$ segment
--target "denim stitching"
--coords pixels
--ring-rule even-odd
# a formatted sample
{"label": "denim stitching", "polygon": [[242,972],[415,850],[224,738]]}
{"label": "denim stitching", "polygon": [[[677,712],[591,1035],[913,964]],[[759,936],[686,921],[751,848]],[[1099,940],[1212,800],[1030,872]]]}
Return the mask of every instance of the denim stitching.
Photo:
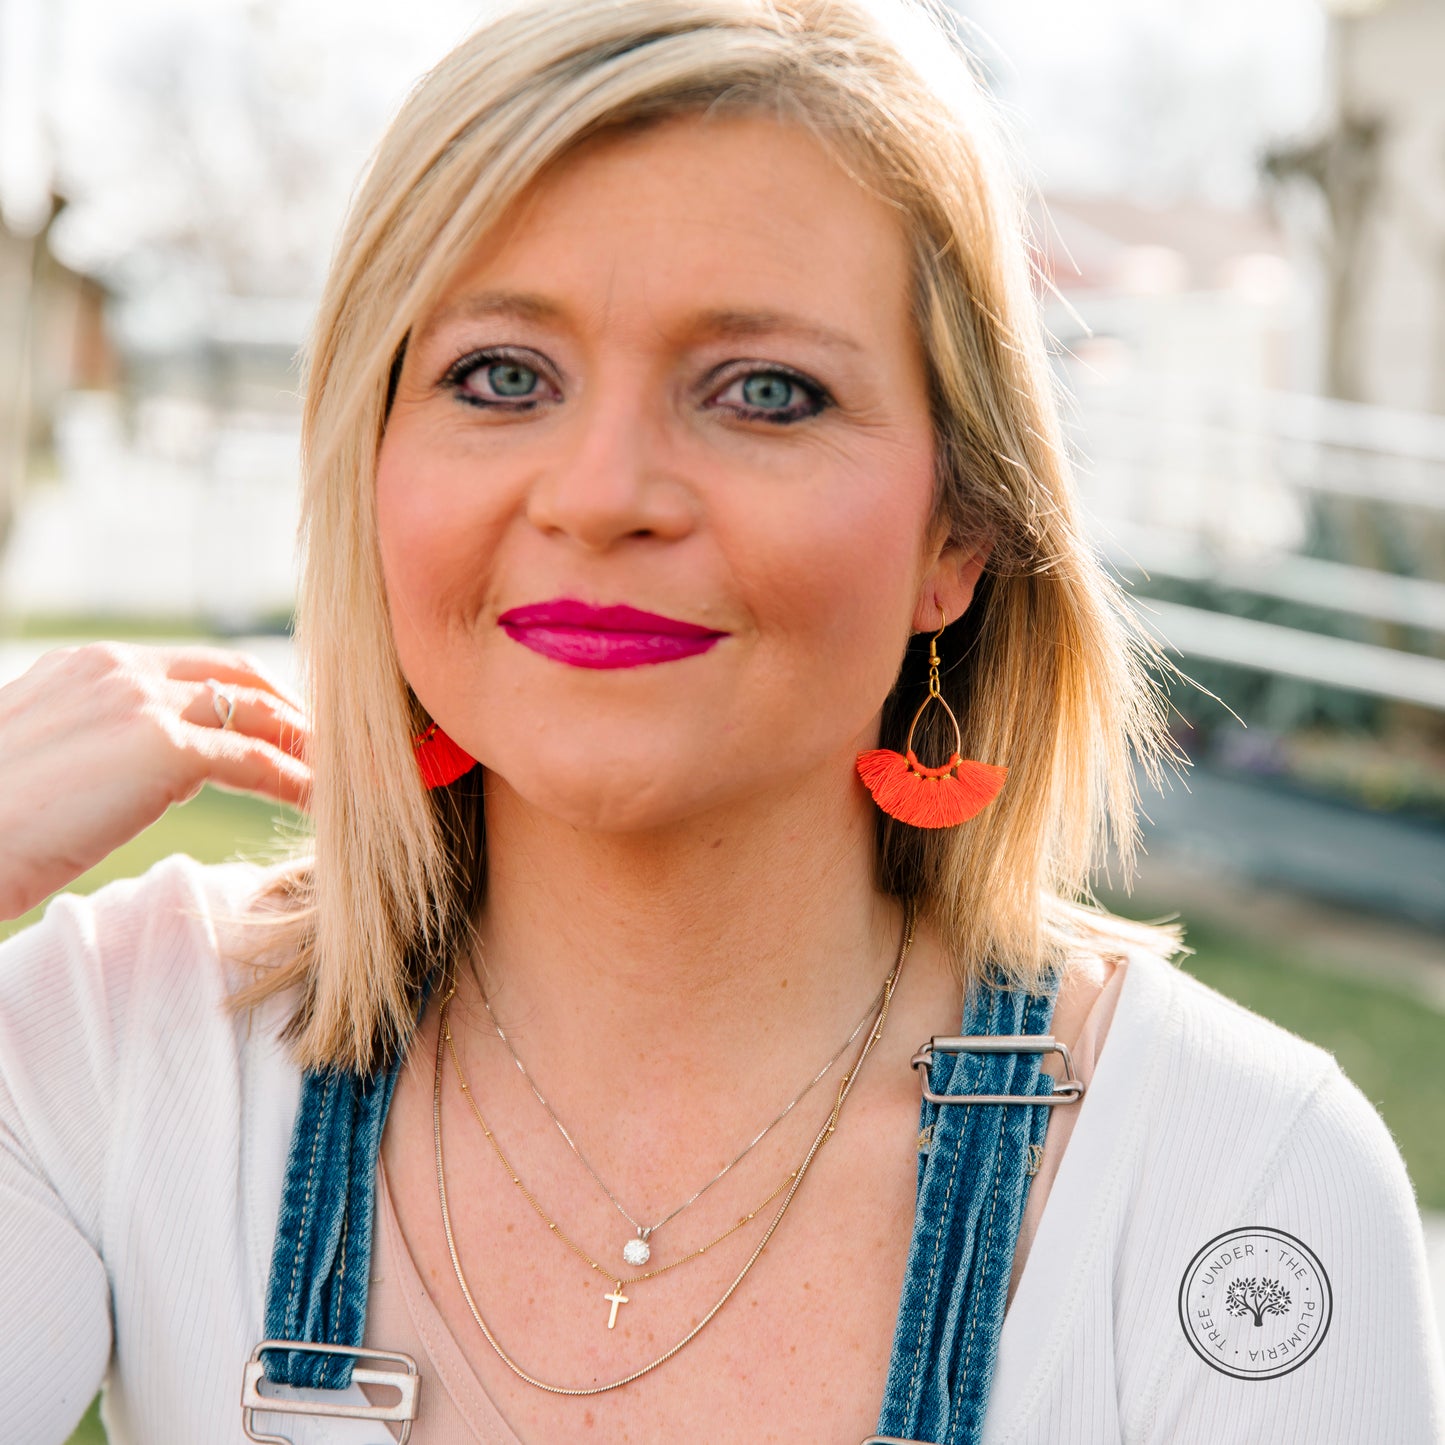
{"label": "denim stitching", "polygon": [[297,1293],[297,1276],[301,1254],[306,1232],[306,1222],[310,1207],[316,1155],[320,1138],[324,1109],[318,1109],[305,1194],[303,1198],[300,1224],[298,1230],[296,1249],[289,1291],[286,1328],[296,1328],[295,1307]]}
{"label": "denim stitching", "polygon": [[[997,1151],[993,1194],[991,1201],[989,1220],[985,1228],[984,1255],[979,1267],[977,1278],[979,1288],[986,1288],[986,1271],[993,1244],[993,1224],[1002,1172],[1003,1156],[1002,1138],[1004,1129],[1001,1123],[1000,1132],[1000,1146]],[[967,1388],[967,1370],[979,1314],[977,1292],[973,1296],[973,1307],[968,1342],[959,1375],[960,1389]],[[950,1432],[950,1442],[955,1441],[963,1412],[961,1411],[953,1420]]]}
{"label": "denim stitching", "polygon": [[[965,1130],[972,1107],[965,1105],[943,1203],[939,1216],[926,1291],[926,1300],[933,1298],[933,1283],[945,1225],[949,1218],[948,1206],[956,1176]],[[906,1417],[911,1420],[915,1398],[919,1366],[922,1355],[922,1339],[929,1308],[925,1307],[920,1313],[920,1322],[906,1406]]]}
{"label": "denim stitching", "polygon": [[[944,1359],[922,1356],[930,1318],[937,1324],[941,1306],[935,1290],[940,1280],[939,1265],[947,1215],[953,1211],[959,1168],[967,1141],[968,1108],[964,1105],[963,1120],[955,1143],[948,1178],[931,1181],[945,1188],[941,1202],[935,1191],[923,1198],[924,1175],[930,1167],[942,1167],[940,1158],[919,1159],[920,1213],[917,1223],[926,1231],[926,1212],[939,1211],[926,1280],[918,1278],[923,1250],[930,1248],[925,1231],[916,1234],[909,1269],[909,1283],[920,1313],[906,1388],[900,1396],[885,1396],[884,1412],[890,1428],[905,1433],[909,1428],[947,1432],[938,1437],[956,1445],[974,1438],[967,1432],[980,1401],[979,1383],[968,1379],[981,1308],[974,1300],[959,1387],[945,1396],[941,1415],[931,1410],[931,1401],[920,1403],[923,1374],[932,1371],[941,1390],[947,1383]],[[984,1017],[972,1025],[975,1032],[1011,1031],[1012,1010],[1021,1003],[1024,1019],[1019,1032],[1040,1033],[1046,1030],[1054,999],[1046,993],[1010,1003],[994,998],[992,1007],[974,1000],[965,1008],[964,1031],[969,1031],[972,1014],[982,1011]],[[996,1155],[990,1210],[984,1225],[986,1235],[974,1257],[979,1261],[971,1289],[988,1288],[987,1271],[999,1246],[997,1204],[1002,1192],[1005,1156]],[[1044,1111],[1035,1107],[1027,1112],[1035,1119],[1034,1132],[1042,1133]],[[902,1342],[895,1351],[894,1365],[902,1372],[907,1344]],[[982,1180],[971,1178],[967,1198],[971,1206]],[[962,1286],[966,1302],[971,1285],[961,1278],[953,1285],[953,1295]],[[1025,1092],[1049,1093],[1046,1079]],[[975,1085],[982,1087],[989,1070],[985,1068]],[[991,1370],[991,1360],[981,1357],[981,1368]],[[981,1149],[977,1144],[969,1146],[970,1158]],[[1010,1188],[1017,1171],[1010,1171]]]}
{"label": "denim stitching", "polygon": [[340,1266],[336,1281],[335,1300],[330,1342],[339,1344],[341,1305],[345,1287],[346,1264],[347,1256],[346,1249],[348,1236],[349,1208],[343,1214],[339,1254]]}

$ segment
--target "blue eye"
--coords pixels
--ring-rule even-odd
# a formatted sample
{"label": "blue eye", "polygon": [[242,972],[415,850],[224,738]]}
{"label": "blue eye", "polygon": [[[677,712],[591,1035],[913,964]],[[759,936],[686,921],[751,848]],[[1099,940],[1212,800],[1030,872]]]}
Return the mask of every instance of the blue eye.
{"label": "blue eye", "polygon": [[[504,351],[493,350],[470,353],[452,364],[442,379],[442,385],[453,390],[461,401],[483,408],[528,409],[542,398],[533,393],[542,373],[519,358]],[[492,391],[491,396],[473,390],[477,378],[483,378]]]}
{"label": "blue eye", "polygon": [[[742,409],[732,408],[744,419],[787,425],[806,420],[825,410],[832,402],[823,388],[790,371],[759,367],[742,373],[729,382],[725,392],[740,384],[745,404]],[[790,407],[787,399],[794,393],[801,393],[805,399],[801,404],[795,400]]]}
{"label": "blue eye", "polygon": [[486,372],[491,383],[503,396],[525,396],[535,383],[537,376],[531,369],[514,362],[502,361],[487,367]]}
{"label": "blue eye", "polygon": [[[507,412],[528,412],[547,397],[537,389],[544,373],[504,347],[470,352],[453,363],[441,379],[441,386],[453,392],[460,401],[477,408]],[[800,375],[774,366],[755,366],[732,377],[721,395],[740,387],[742,406],[727,405],[722,408],[743,420],[789,425],[810,419],[834,403],[822,387]]]}
{"label": "blue eye", "polygon": [[744,399],[751,405],[767,410],[785,410],[795,383],[775,373],[752,373],[744,378],[742,384]]}

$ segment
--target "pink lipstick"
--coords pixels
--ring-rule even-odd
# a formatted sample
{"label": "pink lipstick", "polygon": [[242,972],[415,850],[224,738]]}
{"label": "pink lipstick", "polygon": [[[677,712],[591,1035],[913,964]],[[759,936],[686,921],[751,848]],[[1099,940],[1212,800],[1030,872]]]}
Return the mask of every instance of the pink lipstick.
{"label": "pink lipstick", "polygon": [[509,637],[543,656],[575,666],[598,669],[630,667],[671,661],[705,652],[724,636],[723,632],[623,605],[596,606],[572,599],[559,599],[512,608],[497,619]]}

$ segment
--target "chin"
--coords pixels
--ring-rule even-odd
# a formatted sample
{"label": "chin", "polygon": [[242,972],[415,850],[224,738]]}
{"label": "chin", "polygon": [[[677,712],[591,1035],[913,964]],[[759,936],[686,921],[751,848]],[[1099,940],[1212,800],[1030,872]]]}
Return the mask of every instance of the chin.
{"label": "chin", "polygon": [[640,745],[635,733],[609,749],[606,729],[581,729],[566,738],[547,739],[560,746],[539,746],[535,736],[527,749],[489,748],[482,759],[490,774],[489,794],[499,794],[498,806],[544,814],[579,830],[613,833],[638,832],[673,826],[719,805],[730,791],[715,761],[704,749],[680,755]]}
{"label": "chin", "polygon": [[520,786],[509,779],[507,786],[521,805],[583,832],[618,834],[650,832],[674,827],[707,812],[722,800],[718,792],[653,774],[634,778],[628,770],[609,770],[572,781],[550,774],[546,779],[526,778]]}

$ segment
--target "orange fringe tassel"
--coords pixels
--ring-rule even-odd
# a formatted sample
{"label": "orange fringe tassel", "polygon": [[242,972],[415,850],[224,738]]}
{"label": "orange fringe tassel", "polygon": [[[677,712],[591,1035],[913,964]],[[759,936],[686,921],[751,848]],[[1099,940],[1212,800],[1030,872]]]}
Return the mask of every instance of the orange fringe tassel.
{"label": "orange fringe tassel", "polygon": [[459,778],[475,766],[475,760],[455,743],[437,724],[432,723],[424,733],[413,739],[415,753],[424,784],[429,789],[447,785]]}
{"label": "orange fringe tassel", "polygon": [[992,802],[1002,788],[1008,768],[963,759],[955,752],[946,765],[935,770],[921,767],[911,747],[904,756],[890,749],[877,749],[858,755],[857,771],[880,808],[891,816],[917,827],[936,828],[953,826],[971,818]]}

